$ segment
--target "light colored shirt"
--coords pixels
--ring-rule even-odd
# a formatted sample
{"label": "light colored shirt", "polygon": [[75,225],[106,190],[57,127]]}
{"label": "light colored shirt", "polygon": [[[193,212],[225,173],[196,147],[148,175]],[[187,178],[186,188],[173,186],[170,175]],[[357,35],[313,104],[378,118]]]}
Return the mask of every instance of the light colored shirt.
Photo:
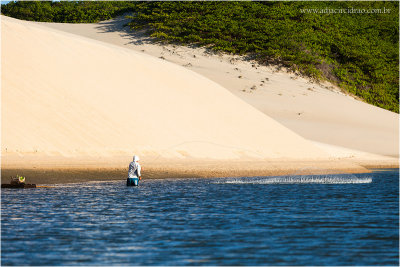
{"label": "light colored shirt", "polygon": [[139,163],[134,161],[132,161],[129,165],[128,178],[139,178],[141,175],[141,167]]}

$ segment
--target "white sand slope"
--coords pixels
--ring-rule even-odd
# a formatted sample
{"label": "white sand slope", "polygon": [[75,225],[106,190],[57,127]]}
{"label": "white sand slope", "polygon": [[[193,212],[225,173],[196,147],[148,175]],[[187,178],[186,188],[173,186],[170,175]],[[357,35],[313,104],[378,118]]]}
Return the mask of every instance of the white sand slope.
{"label": "white sand slope", "polygon": [[398,157],[399,153],[399,115],[368,104],[341,93],[340,89],[330,84],[320,85],[284,71],[278,71],[273,67],[261,66],[254,62],[248,61],[236,56],[209,54],[205,49],[180,46],[154,44],[138,32],[133,32],[123,26],[130,21],[121,17],[116,19],[90,24],[46,23],[37,23],[53,28],[117,45],[157,57],[163,57],[167,61],[184,66],[216,82],[246,102],[308,140],[375,154]]}
{"label": "white sand slope", "polygon": [[2,60],[2,123],[1,132],[3,166],[12,158],[14,165],[24,161],[24,156],[33,156],[36,160],[42,156],[45,162],[52,156],[62,156],[64,161],[76,161],[85,157],[94,158],[107,157],[111,159],[122,158],[125,165],[133,153],[141,155],[144,159],[153,160],[157,158],[182,159],[281,159],[305,160],[310,159],[328,159],[327,154],[306,140],[235,96],[216,83],[190,70],[148,55],[90,39],[48,28],[34,23],[21,21],[1,16]]}

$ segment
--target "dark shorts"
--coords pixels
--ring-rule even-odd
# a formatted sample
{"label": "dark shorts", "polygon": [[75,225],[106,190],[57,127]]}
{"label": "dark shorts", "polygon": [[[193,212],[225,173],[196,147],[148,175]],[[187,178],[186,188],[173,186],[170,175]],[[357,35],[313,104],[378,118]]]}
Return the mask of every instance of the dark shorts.
{"label": "dark shorts", "polygon": [[127,178],[127,186],[138,186],[139,180],[139,178]]}

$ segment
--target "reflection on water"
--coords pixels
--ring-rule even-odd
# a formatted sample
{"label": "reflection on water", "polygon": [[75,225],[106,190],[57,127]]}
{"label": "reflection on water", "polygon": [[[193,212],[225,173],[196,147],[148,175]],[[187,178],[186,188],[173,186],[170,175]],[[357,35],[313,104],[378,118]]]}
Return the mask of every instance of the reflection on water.
{"label": "reflection on water", "polygon": [[398,170],[367,174],[351,175],[271,177],[204,179],[143,180],[138,187],[125,187],[125,181],[58,185],[53,188],[26,189],[22,190],[2,189],[2,230],[1,259],[3,265],[202,265],[398,265]]}

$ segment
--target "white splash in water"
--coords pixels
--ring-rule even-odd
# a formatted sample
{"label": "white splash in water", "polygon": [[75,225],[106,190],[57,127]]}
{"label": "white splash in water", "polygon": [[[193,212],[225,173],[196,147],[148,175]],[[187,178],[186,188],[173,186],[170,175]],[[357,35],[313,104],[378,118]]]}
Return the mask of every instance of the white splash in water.
{"label": "white splash in water", "polygon": [[360,178],[350,177],[272,177],[270,178],[240,178],[228,179],[223,181],[219,181],[215,183],[232,184],[365,184],[373,182],[371,177]]}

